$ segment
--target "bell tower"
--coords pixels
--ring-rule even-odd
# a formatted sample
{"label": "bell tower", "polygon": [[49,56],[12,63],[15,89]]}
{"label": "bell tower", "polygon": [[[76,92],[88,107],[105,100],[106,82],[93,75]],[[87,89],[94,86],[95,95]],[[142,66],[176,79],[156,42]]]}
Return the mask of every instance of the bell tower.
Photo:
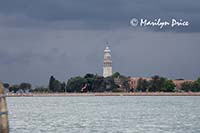
{"label": "bell tower", "polygon": [[112,64],[111,55],[111,51],[108,46],[107,46],[104,51],[103,66],[103,76],[106,77],[113,75],[112,74]]}

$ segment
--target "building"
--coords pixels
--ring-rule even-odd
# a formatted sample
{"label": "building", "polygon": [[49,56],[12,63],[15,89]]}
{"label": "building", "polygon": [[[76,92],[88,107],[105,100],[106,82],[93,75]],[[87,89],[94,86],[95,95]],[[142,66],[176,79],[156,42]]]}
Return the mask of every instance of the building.
{"label": "building", "polygon": [[142,80],[150,81],[151,79],[152,78],[142,77],[131,77],[129,80],[129,84],[131,89],[134,91],[135,91],[138,85],[139,78],[140,79],[144,79]]}
{"label": "building", "polygon": [[[152,79],[153,78],[141,77],[131,77],[129,80],[130,89],[131,88],[134,90],[137,88],[139,79],[142,79],[147,81],[151,81]],[[172,80],[176,87],[176,89],[178,92],[181,88],[183,83],[186,82],[190,83],[194,82],[194,80],[190,80],[176,79],[177,80]]]}
{"label": "building", "polygon": [[110,51],[109,47],[106,47],[104,51],[103,66],[103,76],[106,77],[113,75],[112,74],[112,66],[111,53],[111,49]]}
{"label": "building", "polygon": [[195,81],[193,80],[187,80],[179,79],[175,79],[177,80],[173,80],[173,82],[176,86],[176,89],[179,90],[181,89],[183,83],[186,82],[191,83]]}

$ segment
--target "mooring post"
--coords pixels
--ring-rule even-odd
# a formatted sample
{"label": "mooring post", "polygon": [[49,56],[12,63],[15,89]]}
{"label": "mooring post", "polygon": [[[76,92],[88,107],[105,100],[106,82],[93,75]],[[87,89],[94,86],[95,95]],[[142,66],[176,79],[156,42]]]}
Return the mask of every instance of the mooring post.
{"label": "mooring post", "polygon": [[1,82],[0,85],[0,133],[9,133],[9,128],[8,117],[8,113],[6,101],[6,96],[3,88],[3,84]]}

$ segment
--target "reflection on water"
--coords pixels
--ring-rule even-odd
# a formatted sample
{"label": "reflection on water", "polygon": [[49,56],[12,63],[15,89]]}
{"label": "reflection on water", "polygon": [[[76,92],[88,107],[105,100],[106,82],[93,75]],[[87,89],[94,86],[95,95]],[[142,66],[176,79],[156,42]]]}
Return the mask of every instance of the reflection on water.
{"label": "reflection on water", "polygon": [[145,132],[157,133],[155,132],[183,133],[187,132],[194,133],[200,132],[200,97],[169,97],[165,96],[161,97],[157,96],[145,96],[127,97],[129,96],[97,97],[92,96],[90,97],[27,97],[7,98],[9,113],[10,127],[11,133],[82,133],[124,133]]}

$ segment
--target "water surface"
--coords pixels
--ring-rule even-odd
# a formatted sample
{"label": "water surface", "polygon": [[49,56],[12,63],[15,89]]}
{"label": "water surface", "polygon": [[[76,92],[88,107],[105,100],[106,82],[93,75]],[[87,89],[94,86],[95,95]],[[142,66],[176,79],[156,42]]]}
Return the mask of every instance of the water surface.
{"label": "water surface", "polygon": [[177,97],[173,96],[91,96],[89,97],[84,96],[80,97],[7,97],[9,112],[10,132],[13,133],[143,133],[141,132],[150,133],[187,133],[185,132],[195,133],[200,132],[200,97],[196,96],[197,97],[187,96],[185,97],[181,96]]}

